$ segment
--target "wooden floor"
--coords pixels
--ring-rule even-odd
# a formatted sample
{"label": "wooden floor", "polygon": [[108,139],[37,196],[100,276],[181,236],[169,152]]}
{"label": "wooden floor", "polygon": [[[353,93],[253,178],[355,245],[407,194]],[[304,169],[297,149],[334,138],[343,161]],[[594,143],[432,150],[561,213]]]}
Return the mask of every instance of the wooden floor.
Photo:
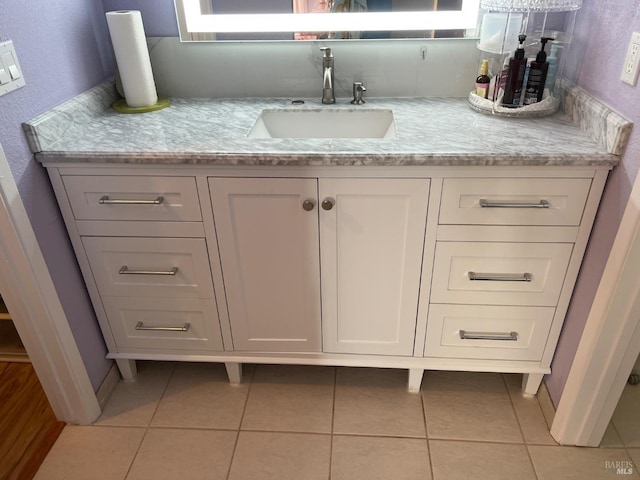
{"label": "wooden floor", "polygon": [[14,363],[0,362],[0,480],[30,480],[35,474],[38,468],[64,426],[64,423],[57,421],[31,364],[27,363]]}

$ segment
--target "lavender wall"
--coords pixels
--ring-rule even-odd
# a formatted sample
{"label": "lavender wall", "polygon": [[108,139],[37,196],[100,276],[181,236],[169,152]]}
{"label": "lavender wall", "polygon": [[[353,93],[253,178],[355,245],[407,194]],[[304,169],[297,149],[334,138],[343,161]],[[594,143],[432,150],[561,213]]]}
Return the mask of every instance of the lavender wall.
{"label": "lavender wall", "polygon": [[26,86],[0,98],[0,140],[41,248],[94,388],[98,387],[111,365],[105,358],[106,350],[53,194],[45,170],[34,159],[28,148],[21,129],[21,123],[104,80],[113,73],[114,62],[107,34],[101,1],[71,0],[58,0],[54,2],[34,2],[3,1],[0,17],[0,41],[12,40],[26,81]]}
{"label": "lavender wall", "polygon": [[572,45],[566,58],[565,75],[595,97],[601,100],[636,124],[621,164],[610,175],[570,307],[552,367],[552,374],[546,378],[546,385],[555,404],[559,401],[596,291],[635,178],[640,168],[640,134],[637,129],[640,124],[640,85],[633,87],[619,80],[624,58],[632,32],[640,30],[640,0],[585,0],[582,9],[578,12]]}
{"label": "lavender wall", "polygon": [[104,12],[119,10],[137,10],[141,11],[146,36],[167,37],[177,37],[179,34],[173,0],[102,0],[103,7]]}

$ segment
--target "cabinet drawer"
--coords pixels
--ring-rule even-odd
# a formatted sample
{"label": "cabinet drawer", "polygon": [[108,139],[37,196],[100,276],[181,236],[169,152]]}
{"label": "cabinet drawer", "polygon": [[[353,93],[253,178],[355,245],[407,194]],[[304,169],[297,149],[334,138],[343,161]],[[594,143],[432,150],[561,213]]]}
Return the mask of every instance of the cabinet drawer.
{"label": "cabinet drawer", "polygon": [[555,225],[576,226],[580,224],[592,179],[514,178],[457,178],[444,180],[439,220],[439,224],[476,225]]}
{"label": "cabinet drawer", "polygon": [[223,349],[216,306],[214,300],[188,299],[146,298],[103,297],[103,303],[118,349],[129,349],[205,350],[222,351]]}
{"label": "cabinet drawer", "polygon": [[471,305],[430,305],[424,356],[433,357],[535,361],[539,361],[542,356],[555,311],[553,307],[515,307]]}
{"label": "cabinet drawer", "polygon": [[431,303],[552,306],[556,305],[564,280],[573,245],[561,243],[504,243],[482,242],[437,242],[432,285]]}
{"label": "cabinet drawer", "polygon": [[205,239],[176,238],[83,237],[82,241],[95,279],[102,296],[141,297],[139,296],[181,298],[214,298],[213,288]]}
{"label": "cabinet drawer", "polygon": [[202,221],[195,178],[191,177],[106,176],[64,176],[62,177],[75,219],[80,220],[129,220],[152,221]]}

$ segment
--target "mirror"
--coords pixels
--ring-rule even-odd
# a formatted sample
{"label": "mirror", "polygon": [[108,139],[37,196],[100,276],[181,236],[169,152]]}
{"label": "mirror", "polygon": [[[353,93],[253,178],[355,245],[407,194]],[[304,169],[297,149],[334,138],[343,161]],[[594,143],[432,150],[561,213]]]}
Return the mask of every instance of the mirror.
{"label": "mirror", "polygon": [[466,30],[475,30],[477,23],[480,0],[175,0],[181,41],[252,40],[310,40],[343,39],[408,38],[440,38],[463,37]]}

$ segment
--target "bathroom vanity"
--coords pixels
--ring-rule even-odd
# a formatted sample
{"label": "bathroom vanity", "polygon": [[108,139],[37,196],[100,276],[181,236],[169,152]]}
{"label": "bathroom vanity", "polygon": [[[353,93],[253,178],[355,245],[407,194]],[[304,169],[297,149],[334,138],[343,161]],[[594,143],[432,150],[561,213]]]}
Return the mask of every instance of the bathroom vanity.
{"label": "bathroom vanity", "polygon": [[[550,366],[608,173],[620,159],[564,116],[521,120],[488,117],[472,112],[462,99],[370,99],[366,105],[321,106],[318,98],[293,107],[289,99],[173,100],[169,109],[142,115],[119,115],[107,107],[109,86],[103,87],[28,123],[25,128],[37,160],[47,168],[109,351],[125,378],[135,377],[135,359],[224,362],[232,382],[240,382],[242,363],[281,363],[398,368],[409,370],[409,390],[418,392],[424,370],[456,370],[524,373],[524,392],[535,393]],[[353,108],[392,111],[396,138],[246,138],[261,112],[274,109],[318,111],[329,108],[348,114]],[[77,123],[64,129],[52,119],[65,117]],[[83,102],[94,106],[73,116]]]}

